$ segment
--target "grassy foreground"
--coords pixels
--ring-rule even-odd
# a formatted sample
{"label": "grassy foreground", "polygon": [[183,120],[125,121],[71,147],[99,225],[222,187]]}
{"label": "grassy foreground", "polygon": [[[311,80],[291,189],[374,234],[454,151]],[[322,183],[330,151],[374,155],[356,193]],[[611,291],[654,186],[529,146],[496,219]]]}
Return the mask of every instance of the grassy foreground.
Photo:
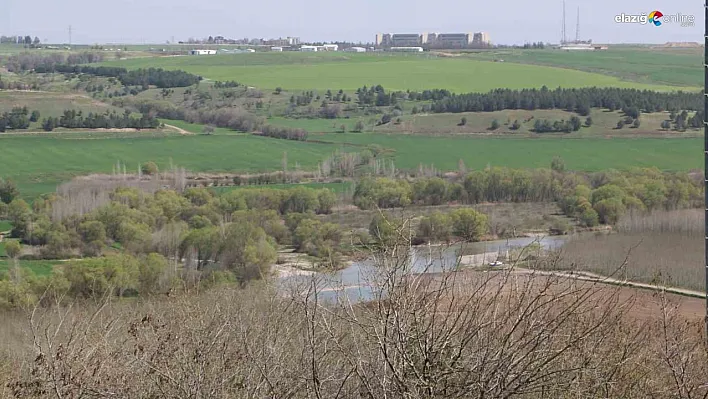
{"label": "grassy foreground", "polygon": [[106,62],[105,65],[120,66],[131,69],[153,67],[184,70],[214,80],[234,80],[263,89],[281,87],[286,90],[317,90],[335,89],[354,90],[359,87],[380,84],[390,90],[416,90],[442,88],[457,92],[484,92],[497,88],[537,88],[545,85],[549,87],[629,87],[642,89],[673,90],[673,87],[623,81],[616,77],[568,69],[475,60],[465,57],[452,58],[438,57],[427,54],[421,55],[330,54],[318,55],[296,53],[255,53],[198,57],[193,56],[140,58]]}

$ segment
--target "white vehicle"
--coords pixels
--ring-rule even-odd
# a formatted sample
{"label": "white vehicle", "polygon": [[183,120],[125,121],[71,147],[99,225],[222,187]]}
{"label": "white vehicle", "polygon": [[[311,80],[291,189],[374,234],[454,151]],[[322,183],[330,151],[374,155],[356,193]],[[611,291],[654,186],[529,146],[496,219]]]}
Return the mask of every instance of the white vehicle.
{"label": "white vehicle", "polygon": [[493,266],[491,267],[498,266],[502,266],[503,264],[503,262],[499,261],[496,261],[489,263],[489,266]]}

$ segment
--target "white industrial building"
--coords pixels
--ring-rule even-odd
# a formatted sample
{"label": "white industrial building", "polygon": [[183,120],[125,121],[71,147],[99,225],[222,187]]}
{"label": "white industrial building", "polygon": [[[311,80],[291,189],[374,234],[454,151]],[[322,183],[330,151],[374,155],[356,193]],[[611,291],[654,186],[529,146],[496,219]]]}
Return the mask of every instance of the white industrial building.
{"label": "white industrial building", "polygon": [[390,51],[395,52],[422,52],[425,50],[421,47],[410,47],[406,46],[404,47],[392,47],[391,46]]}
{"label": "white industrial building", "polygon": [[300,47],[300,51],[307,52],[329,51],[338,51],[338,45],[334,44],[327,44],[320,46],[304,45]]}
{"label": "white industrial building", "polygon": [[195,50],[190,50],[190,55],[213,55],[217,54],[217,50],[201,49],[193,49]]}
{"label": "white industrial building", "polygon": [[277,46],[273,47],[271,47],[271,51],[277,52],[281,52],[283,51],[283,47]]}
{"label": "white industrial building", "polygon": [[360,47],[351,47],[346,49],[343,51],[352,52],[365,52],[367,51],[366,48]]}

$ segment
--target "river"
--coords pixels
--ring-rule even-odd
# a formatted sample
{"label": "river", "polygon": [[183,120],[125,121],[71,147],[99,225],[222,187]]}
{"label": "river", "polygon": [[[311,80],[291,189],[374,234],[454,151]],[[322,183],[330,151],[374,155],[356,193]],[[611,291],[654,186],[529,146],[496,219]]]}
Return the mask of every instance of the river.
{"label": "river", "polygon": [[[534,243],[539,243],[542,249],[552,250],[560,248],[571,236],[548,236],[539,238],[529,237],[457,245],[449,247],[431,246],[423,246],[412,249],[410,255],[413,265],[410,273],[437,273],[443,271],[456,269],[457,265],[457,260],[461,250],[465,253],[459,266],[479,266],[495,261],[499,254],[503,255],[511,250],[526,247]],[[314,273],[317,289],[320,293],[319,298],[323,300],[336,300],[341,295],[346,295],[351,302],[355,302],[372,299],[372,291],[370,282],[375,275],[376,271],[372,261],[356,262],[341,270],[329,273]],[[313,275],[292,275],[280,279],[280,283],[283,289],[302,291],[313,282]],[[472,260],[475,264],[464,264],[465,259]]]}

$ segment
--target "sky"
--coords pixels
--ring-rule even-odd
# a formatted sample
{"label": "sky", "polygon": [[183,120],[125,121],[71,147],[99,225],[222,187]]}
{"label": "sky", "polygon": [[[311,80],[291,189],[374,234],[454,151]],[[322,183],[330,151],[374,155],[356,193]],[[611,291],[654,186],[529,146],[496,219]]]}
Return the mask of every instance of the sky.
{"label": "sky", "polygon": [[[35,0],[29,3],[25,0],[2,0],[0,10],[0,34],[8,35],[15,34],[38,36],[43,42],[66,43],[69,39],[68,29],[72,25],[72,43],[77,44],[114,43],[163,43],[167,41],[220,35],[230,38],[271,38],[295,36],[305,41],[338,41],[373,42],[376,33],[469,32],[487,31],[495,44],[520,44],[538,41],[557,43],[561,37],[562,0],[433,0],[361,0],[343,3],[321,0],[261,0],[255,1],[233,0]],[[704,14],[703,0],[678,0],[651,2],[636,0],[566,0],[568,38],[574,39],[578,5],[580,8],[580,37],[598,43],[657,43],[687,41],[703,42]],[[674,24],[665,24],[661,26],[615,23],[615,15],[648,13],[655,10],[668,14],[695,15],[695,27],[684,27]]]}

